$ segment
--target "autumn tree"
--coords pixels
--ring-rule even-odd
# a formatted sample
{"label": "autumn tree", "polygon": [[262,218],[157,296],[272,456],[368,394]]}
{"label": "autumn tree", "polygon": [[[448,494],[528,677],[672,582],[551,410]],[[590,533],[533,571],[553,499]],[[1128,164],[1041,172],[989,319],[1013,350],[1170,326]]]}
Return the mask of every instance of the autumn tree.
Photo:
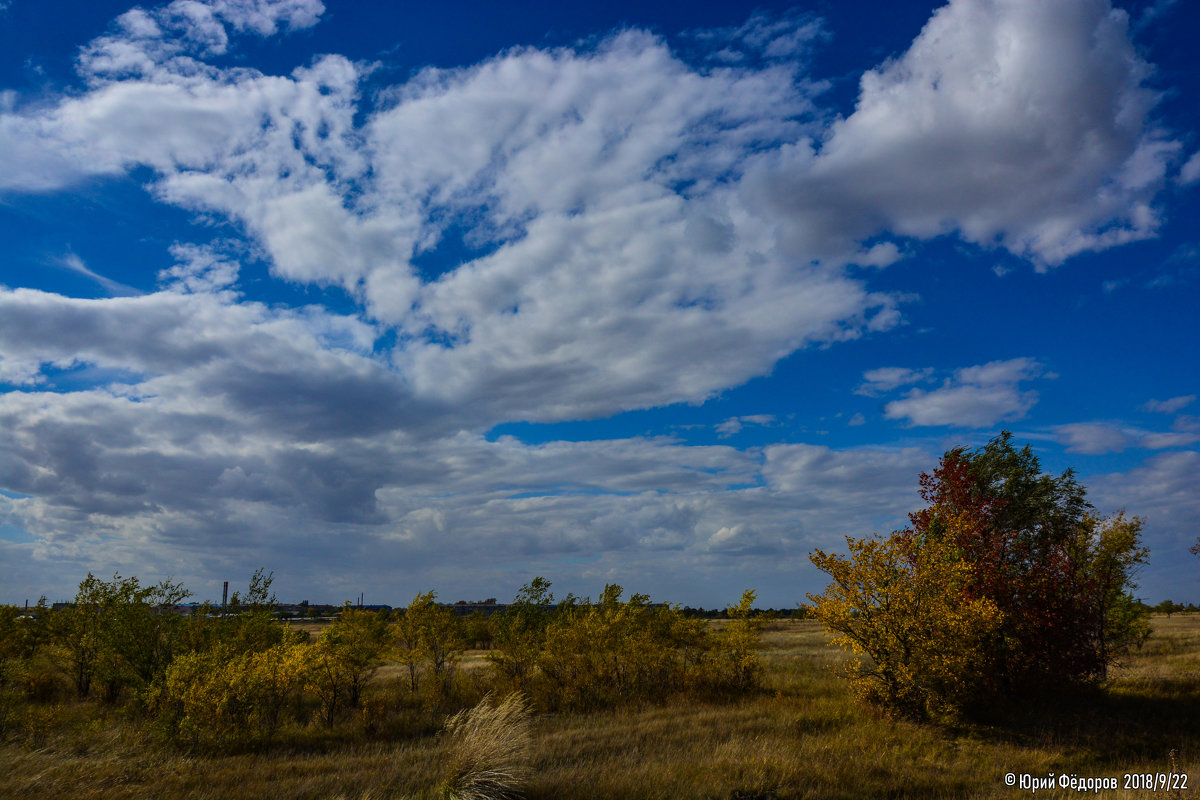
{"label": "autumn tree", "polygon": [[375,612],[353,608],[347,603],[338,618],[308,651],[308,683],[321,702],[323,718],[328,726],[332,727],[338,708],[353,708],[358,706],[364,689],[382,661],[388,634],[386,623]]}
{"label": "autumn tree", "polygon": [[504,613],[494,616],[493,644],[494,652],[488,655],[493,668],[505,683],[520,691],[527,691],[545,643],[548,627],[555,613],[555,603],[550,581],[538,576],[522,587]]}
{"label": "autumn tree", "polygon": [[246,592],[234,591],[227,606],[220,608],[207,603],[195,610],[180,633],[179,647],[182,652],[207,652],[222,650],[231,653],[258,652],[272,648],[290,637],[306,638],[307,634],[301,634],[280,624],[274,613],[277,601],[271,588],[275,574],[259,567],[252,575]]}
{"label": "autumn tree", "polygon": [[424,602],[424,595],[418,594],[405,610],[398,614],[392,623],[391,635],[394,646],[395,659],[406,668],[409,678],[409,688],[414,694],[418,689],[421,666],[425,660],[424,649],[424,636],[419,613],[419,604]]}
{"label": "autumn tree", "polygon": [[416,692],[420,670],[425,666],[438,687],[449,677],[466,644],[461,619],[450,609],[436,602],[436,592],[430,591],[417,594],[392,625],[392,634],[397,658],[408,670],[411,691]]}
{"label": "autumn tree", "polygon": [[72,606],[56,613],[52,627],[60,662],[72,680],[80,697],[88,696],[94,682],[102,687],[105,701],[114,701],[125,687],[145,687],[165,668],[172,658],[182,620],[167,610],[191,594],[178,583],[166,580],[156,585],[142,586],[136,577],[124,578],[116,574],[111,581],[104,581],[89,573],[80,585]]}
{"label": "autumn tree", "polygon": [[1097,516],[1070,468],[1058,476],[1044,473],[1030,446],[1017,449],[1007,431],[973,452],[960,447],[946,453],[934,473],[921,476],[922,496],[930,505],[910,516],[917,535],[935,535],[943,519],[955,515],[964,522],[952,537],[973,572],[968,594],[992,599],[1003,616],[992,643],[993,666],[990,671],[996,690],[1017,691],[1104,679],[1109,665],[1140,640],[1145,629],[1142,614],[1129,593],[1149,551],[1140,545],[1141,520],[1121,514],[1108,520]]}
{"label": "autumn tree", "polygon": [[233,615],[230,619],[232,629],[228,634],[232,636],[234,649],[240,652],[262,651],[280,644],[284,638],[284,629],[273,616],[278,600],[271,589],[274,579],[274,572],[261,567],[252,574],[245,594],[235,591],[230,599],[228,609]]}
{"label": "autumn tree", "polygon": [[53,693],[54,682],[33,678],[41,672],[32,669],[34,659],[43,647],[47,639],[46,624],[49,612],[45,597],[41,597],[32,615],[29,610],[7,605],[0,605],[0,734],[6,730],[12,711],[18,706],[21,696],[30,697],[40,695],[45,699]]}
{"label": "autumn tree", "polygon": [[1144,521],[1137,517],[1126,517],[1123,511],[1110,517],[1101,518],[1090,515],[1084,520],[1084,532],[1081,581],[1089,601],[1087,611],[1091,622],[1090,641],[1095,677],[1102,679],[1107,677],[1107,668],[1113,661],[1144,642],[1150,633],[1147,611],[1131,596],[1132,577],[1148,558],[1149,550],[1140,544],[1140,532]]}
{"label": "autumn tree", "polygon": [[[811,560],[835,579],[824,595],[814,597],[816,615],[847,641],[874,637],[895,640],[899,649],[858,646],[873,659],[884,685],[891,679],[889,670],[905,676],[915,644],[924,649],[926,639],[943,640],[954,623],[961,631],[945,640],[971,666],[969,685],[942,689],[918,668],[912,679],[922,686],[917,697],[942,697],[948,705],[995,692],[1011,693],[1104,679],[1108,665],[1145,637],[1144,612],[1129,593],[1136,573],[1148,555],[1140,543],[1141,519],[1120,514],[1107,519],[1096,516],[1071,470],[1056,476],[1044,473],[1030,448],[1015,449],[1007,431],[974,452],[959,447],[946,453],[933,473],[921,475],[921,495],[928,505],[910,516],[911,526],[880,542],[850,540],[852,557],[847,561],[815,550]],[[911,707],[913,700],[897,698],[889,688],[882,699]],[[921,586],[926,595],[912,596],[912,586]],[[927,613],[931,606],[940,610],[931,617]]]}

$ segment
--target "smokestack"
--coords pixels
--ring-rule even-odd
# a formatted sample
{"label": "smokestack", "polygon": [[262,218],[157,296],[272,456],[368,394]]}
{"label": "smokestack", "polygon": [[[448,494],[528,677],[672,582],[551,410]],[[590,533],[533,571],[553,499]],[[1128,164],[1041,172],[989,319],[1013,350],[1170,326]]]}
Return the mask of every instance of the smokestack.
{"label": "smokestack", "polygon": [[223,609],[227,607],[228,597],[228,591],[229,583],[226,579],[223,586],[222,605]]}

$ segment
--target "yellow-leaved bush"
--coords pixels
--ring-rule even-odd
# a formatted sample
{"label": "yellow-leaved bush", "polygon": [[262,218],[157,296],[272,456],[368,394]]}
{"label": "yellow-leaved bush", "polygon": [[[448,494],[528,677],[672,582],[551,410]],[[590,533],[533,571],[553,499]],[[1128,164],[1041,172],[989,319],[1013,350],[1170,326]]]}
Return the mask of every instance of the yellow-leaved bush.
{"label": "yellow-leaved bush", "polygon": [[666,607],[653,607],[645,595],[634,594],[625,602],[621,602],[622,586],[608,585],[598,602],[561,607],[549,627],[539,665],[545,677],[556,705],[580,708],[590,708],[681,691],[686,688],[687,670],[681,648],[698,639],[699,628]]}
{"label": "yellow-leaved bush", "polygon": [[285,719],[286,710],[295,700],[303,685],[308,647],[292,636],[284,641],[261,651],[232,652],[224,648],[180,655],[170,665],[163,680],[151,697],[151,703],[171,740],[184,745],[204,749],[229,749],[268,743]]}
{"label": "yellow-leaved bush", "polygon": [[[833,579],[822,595],[809,595],[814,604],[813,614],[835,635],[834,643],[848,648],[860,658],[847,661],[843,669],[860,697],[915,716],[941,715],[972,701],[988,664],[988,647],[1001,622],[1001,613],[990,599],[970,596],[963,590],[970,582],[970,566],[960,558],[950,535],[923,540],[907,529],[885,538],[847,539],[848,559],[816,549],[810,558]],[[960,521],[947,518],[946,529],[951,532]]]}
{"label": "yellow-leaved bush", "polygon": [[629,702],[658,701],[687,694],[750,690],[757,685],[759,626],[752,613],[753,591],[744,593],[741,604],[730,608],[730,621],[721,633],[714,636],[705,620],[689,617],[675,607],[651,604],[647,595],[634,594],[622,602],[623,588],[617,585],[607,585],[597,603],[566,601],[549,615],[540,652],[536,655],[537,679],[527,683],[536,689],[535,696],[548,706],[586,710]]}
{"label": "yellow-leaved bush", "polygon": [[761,666],[758,656],[758,649],[761,632],[761,621],[754,616],[753,604],[757,595],[754,590],[745,590],[738,605],[726,608],[729,621],[718,635],[716,652],[720,667],[718,673],[731,688],[737,690],[749,689],[758,683]]}

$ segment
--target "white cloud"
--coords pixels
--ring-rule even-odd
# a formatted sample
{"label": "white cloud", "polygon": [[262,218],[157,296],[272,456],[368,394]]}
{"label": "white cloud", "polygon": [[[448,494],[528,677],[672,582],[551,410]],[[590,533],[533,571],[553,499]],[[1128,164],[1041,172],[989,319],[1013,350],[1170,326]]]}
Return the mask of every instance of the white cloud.
{"label": "white cloud", "polygon": [[952,232],[984,247],[999,244],[1045,268],[1078,253],[1152,236],[1160,222],[1151,202],[1179,145],[1146,125],[1156,96],[1142,85],[1150,70],[1129,44],[1127,16],[1103,0],[1047,3],[957,0],[937,11],[906,54],[864,75],[855,113],[835,124],[819,143],[783,148],[764,161],[758,184],[764,204],[778,215],[789,243],[799,251],[833,255],[851,241],[880,230],[924,238]]}
{"label": "white cloud", "polygon": [[955,370],[954,378],[956,382],[983,385],[1011,384],[1038,377],[1044,373],[1043,366],[1031,358],[1016,358],[1002,361],[995,361],[982,365]]}
{"label": "white cloud", "polygon": [[114,31],[91,42],[79,55],[82,72],[94,78],[149,77],[159,71],[160,64],[169,63],[179,72],[205,72],[204,66],[193,58],[225,54],[228,48],[230,29],[235,33],[251,32],[261,36],[275,35],[282,29],[292,30],[312,27],[325,9],[320,0],[175,0],[169,4],[149,10],[136,7],[117,18]]}
{"label": "white cloud", "polygon": [[1134,438],[1128,433],[1113,425],[1101,423],[1076,423],[1056,427],[1056,434],[1059,441],[1068,446],[1068,452],[1088,454],[1099,454],[1122,451],[1134,443]]}
{"label": "white cloud", "polygon": [[[398,579],[428,581],[441,564],[455,563],[458,577],[443,575],[438,589],[466,592],[475,580],[503,581],[501,572],[553,567],[552,577],[579,582],[592,573],[584,565],[623,563],[629,581],[639,568],[628,564],[629,552],[645,568],[676,576],[714,573],[721,558],[738,553],[745,568],[772,571],[779,562],[802,563],[809,547],[837,544],[843,532],[866,533],[879,526],[899,524],[915,496],[915,475],[932,461],[920,450],[836,450],[804,445],[773,446],[760,453],[645,439],[524,445],[509,437],[490,442],[475,434],[451,433],[423,440],[388,430],[369,419],[313,430],[320,411],[288,385],[262,403],[282,419],[274,424],[220,384],[238,363],[159,383],[157,395],[139,398],[101,390],[60,394],[13,393],[0,397],[0,483],[24,498],[0,497],[0,514],[33,537],[26,564],[53,562],[70,577],[70,566],[175,574],[192,584],[264,562],[306,586],[339,585],[338,577],[319,574],[332,558],[368,587],[394,598]],[[222,402],[197,403],[197,384],[222,395]],[[494,590],[510,591],[530,574],[520,573]],[[359,416],[377,416],[382,408],[356,403]],[[801,598],[777,594],[773,602],[790,603]],[[179,551],[192,553],[181,572]]]}
{"label": "white cloud", "polygon": [[1181,184],[1186,185],[1190,185],[1200,179],[1200,151],[1192,155],[1183,166],[1180,171],[1178,179]]}
{"label": "white cloud", "polygon": [[746,415],[729,418],[718,424],[715,429],[719,437],[724,438],[737,434],[748,425],[767,426],[773,424],[776,419],[774,415],[759,414],[757,415]]}
{"label": "white cloud", "polygon": [[[86,49],[80,63],[94,88],[54,105],[0,115],[0,137],[13,168],[0,171],[7,186],[38,191],[144,163],[159,172],[155,193],[168,202],[240,221],[267,251],[275,275],[297,282],[342,285],[405,341],[392,360],[414,392],[432,402],[475,403],[488,420],[580,418],[682,401],[695,402],[769,371],[778,359],[798,348],[848,339],[901,324],[896,298],[872,293],[841,264],[886,265],[901,256],[895,242],[857,243],[880,230],[924,237],[956,229],[972,242],[999,239],[1015,252],[1050,262],[1104,243],[1097,236],[1148,235],[1153,222],[1133,212],[1160,184],[1156,171],[1170,149],[1144,123],[1154,98],[1140,85],[1147,68],[1131,51],[1120,15],[1095,0],[1051,6],[955,3],[938,12],[905,56],[865,76],[857,112],[822,132],[813,100],[821,86],[803,80],[796,64],[695,71],[648,33],[627,30],[589,51],[521,49],[466,68],[422,71],[373,109],[359,98],[360,67],[333,55],[281,78],[243,69],[218,70],[199,59],[227,48],[230,34],[311,26],[322,10],[319,2],[178,2],[154,11],[133,10]],[[450,223],[468,218],[483,255],[435,277],[420,274],[412,261],[436,246]],[[771,53],[822,35],[817,22],[756,18],[732,38]],[[991,403],[1017,413],[1028,394]]]}
{"label": "white cloud", "polygon": [[1154,587],[1154,592],[1136,592],[1154,602],[1164,599],[1181,599],[1194,597],[1196,582],[1195,559],[1187,551],[1196,538],[1196,520],[1200,518],[1200,497],[1194,489],[1200,482],[1200,452],[1189,450],[1157,454],[1129,471],[1098,476],[1088,479],[1089,498],[1103,513],[1121,508],[1145,520],[1144,542],[1150,548],[1150,564],[1139,578],[1144,587]]}
{"label": "white cloud", "polygon": [[[767,371],[782,356],[808,344],[843,340],[899,324],[894,298],[869,292],[835,267],[802,266],[775,249],[769,227],[746,208],[728,182],[766,142],[795,136],[812,102],[791,68],[700,73],[679,62],[659,40],[636,30],[613,37],[594,52],[520,50],[466,69],[422,72],[355,131],[358,68],[331,55],[285,79],[242,70],[219,75],[179,56],[141,47],[147,65],[139,80],[100,82],[92,92],[36,114],[9,115],[16,138],[40,140],[47,153],[8,175],[11,186],[45,190],[70,179],[72,161],[81,174],[119,171],[139,162],[160,171],[156,194],[171,203],[240,220],[266,249],[275,275],[299,282],[342,285],[360,299],[371,316],[396,328],[406,343],[394,363],[420,395],[493,408],[482,426],[507,418],[564,419],[704,398]],[[489,253],[429,281],[410,262],[437,243],[446,225],[466,215]],[[152,41],[167,19],[134,16],[104,46]],[[862,260],[888,261],[892,250],[876,248]],[[692,186],[684,195],[671,188],[682,181]]]}
{"label": "white cloud", "polygon": [[744,426],[738,418],[734,417],[726,420],[718,424],[715,429],[720,437],[725,438],[736,434],[740,432]]}
{"label": "white cloud", "polygon": [[160,271],[158,277],[159,283],[169,290],[196,293],[215,293],[224,291],[236,282],[239,272],[239,266],[236,261],[222,253],[215,247],[184,244],[175,244],[169,250],[178,262],[175,266]]}
{"label": "white cloud", "polygon": [[867,371],[863,374],[864,382],[856,389],[854,393],[870,396],[875,396],[891,391],[900,386],[925,381],[933,374],[932,368],[917,370],[907,368],[891,367],[885,367]]}
{"label": "white cloud", "polygon": [[1200,441],[1200,433],[1170,432],[1144,432],[1138,442],[1139,446],[1148,449],[1169,449],[1189,446]]}
{"label": "white cloud", "polygon": [[1192,403],[1196,400],[1197,396],[1193,395],[1180,396],[1161,401],[1152,399],[1143,404],[1142,410],[1155,413],[1172,414],[1176,413]]}
{"label": "white cloud", "polygon": [[947,379],[940,388],[929,391],[913,388],[901,399],[888,402],[884,409],[884,416],[889,419],[901,419],[914,426],[941,426],[990,427],[1000,422],[1018,419],[1024,416],[1038,399],[1035,391],[1020,391],[1019,383],[1045,375],[1042,365],[1030,358],[1015,358],[956,370],[952,379]]}
{"label": "white cloud", "polygon": [[87,267],[81,258],[74,253],[69,253],[56,260],[57,264],[71,271],[81,275],[98,284],[111,295],[118,296],[126,296],[139,294],[138,290],[98,274]]}
{"label": "white cloud", "polygon": [[1200,441],[1200,433],[1181,429],[1171,432],[1156,432],[1110,422],[1092,422],[1088,423],[1077,423],[1059,426],[1054,429],[1058,441],[1068,447],[1068,451],[1086,454],[1100,454],[1123,451],[1130,448],[1155,450],[1185,447]]}
{"label": "white cloud", "polygon": [[1024,416],[1037,400],[1035,392],[1021,392],[1011,385],[987,386],[965,385],[948,385],[942,388],[928,392],[913,390],[905,398],[887,403],[884,416],[889,419],[902,419],[915,426],[942,426],[989,427],[1003,421],[1018,419]]}
{"label": "white cloud", "polygon": [[775,17],[762,13],[756,13],[742,26],[692,31],[692,37],[707,44],[725,43],[725,47],[711,54],[709,58],[718,62],[735,63],[742,62],[749,56],[757,56],[767,59],[793,59],[807,56],[816,44],[830,37],[821,19],[793,11],[783,17]]}

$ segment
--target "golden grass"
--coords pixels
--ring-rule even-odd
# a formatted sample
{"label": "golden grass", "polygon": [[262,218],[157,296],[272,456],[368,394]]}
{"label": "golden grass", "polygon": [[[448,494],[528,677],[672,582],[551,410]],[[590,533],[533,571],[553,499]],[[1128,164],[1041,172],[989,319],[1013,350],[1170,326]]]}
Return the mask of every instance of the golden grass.
{"label": "golden grass", "polygon": [[448,800],[500,800],[517,795],[529,777],[529,757],[532,746],[530,707],[522,695],[513,692],[494,706],[487,697],[473,708],[461,711],[446,721],[445,730],[448,746],[447,775],[442,787]]}
{"label": "golden grass", "polygon": [[[1200,614],[1154,618],[1154,633],[1143,649],[1115,671],[1106,690],[1044,700],[1024,707],[999,709],[989,718],[944,727],[897,721],[857,705],[831,668],[844,658],[813,621],[769,623],[763,637],[764,688],[759,694],[735,701],[630,708],[592,714],[539,716],[531,721],[530,777],[523,795],[529,800],[600,800],[907,797],[918,798],[1013,798],[1033,795],[1004,785],[1005,773],[1122,777],[1127,772],[1167,771],[1173,749],[1178,770],[1190,773],[1189,790],[1200,789]],[[95,706],[30,707],[52,718],[32,721],[29,737],[18,726],[0,748],[0,798],[119,800],[138,798],[372,800],[437,797],[454,749],[450,737],[412,734],[402,741],[370,741],[353,719],[331,732],[285,738],[288,744],[265,753],[194,759],[151,744],[115,711],[95,721]],[[1162,797],[1163,793],[1118,791],[1103,797]],[[1036,797],[1076,797],[1077,792],[1038,791]],[[463,663],[482,662],[483,654],[473,652]],[[376,678],[386,686],[390,669]]]}

